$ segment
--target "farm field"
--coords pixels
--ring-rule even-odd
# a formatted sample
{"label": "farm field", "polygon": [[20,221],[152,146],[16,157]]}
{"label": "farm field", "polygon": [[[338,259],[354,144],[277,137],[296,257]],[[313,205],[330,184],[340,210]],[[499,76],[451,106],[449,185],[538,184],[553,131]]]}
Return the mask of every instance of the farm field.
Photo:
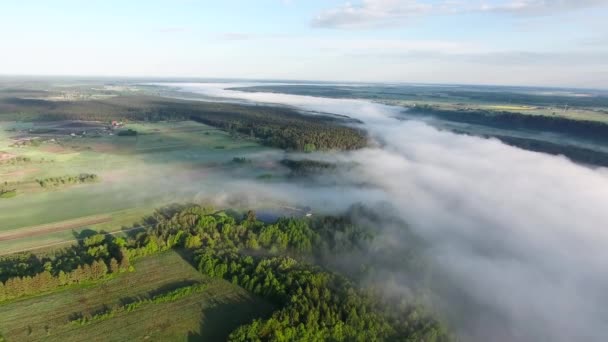
{"label": "farm field", "polygon": [[[190,121],[147,123],[127,123],[119,129],[131,129],[138,132],[137,136],[119,136],[106,128],[108,124],[97,122],[71,121],[52,122],[0,122],[0,155],[5,156],[0,162],[0,188],[17,188],[17,197],[0,199],[0,256],[25,251],[42,252],[64,247],[75,242],[85,232],[102,231],[120,234],[122,230],[138,225],[143,216],[152,213],[154,209],[170,203],[192,201],[202,193],[219,191],[221,187],[221,173],[240,172],[240,177],[254,177],[263,172],[250,165],[231,165],[232,158],[272,151],[272,148],[263,147],[253,140],[233,135],[206,125]],[[82,173],[95,174],[100,180],[91,183],[73,184],[52,188],[42,188],[36,179],[77,175]],[[33,137],[41,144],[16,146],[14,142]]]}
{"label": "farm field", "polygon": [[39,252],[62,248],[74,243],[80,238],[89,234],[93,231],[102,231],[117,235],[121,235],[124,229],[130,229],[140,221],[142,217],[152,212],[153,208],[142,207],[111,212],[106,214],[83,217],[75,219],[56,222],[41,225],[17,228],[9,230],[0,231],[0,236],[5,237],[0,239],[0,256],[25,251]]}
{"label": "farm field", "polygon": [[[17,196],[12,198],[0,198],[0,232],[99,215],[105,215],[130,209],[150,209],[170,202],[190,200],[201,191],[214,185],[213,175],[230,167],[229,162],[236,156],[243,156],[271,150],[258,144],[252,140],[235,136],[206,125],[189,121],[152,123],[129,123],[120,129],[132,129],[138,132],[137,136],[118,136],[110,131],[105,130],[106,124],[92,122],[63,121],[46,123],[0,122],[0,152],[5,158],[0,164],[0,187],[17,190]],[[35,180],[83,173],[94,174],[100,179],[94,183],[66,185],[54,188],[43,188]],[[16,141],[34,138],[42,143],[35,145],[15,146]],[[27,161],[12,163],[6,162],[18,157]],[[175,176],[167,180],[168,174]]]}
{"label": "farm field", "polygon": [[[196,270],[174,250],[140,259],[134,263],[135,272],[122,274],[112,279],[90,286],[65,289],[49,294],[0,304],[0,333],[9,341],[93,341],[101,339],[115,341],[153,340],[158,341],[184,341],[194,337],[211,341],[224,339],[231,330],[257,317],[262,317],[272,312],[273,306],[249,294],[244,290],[223,280],[207,278]],[[121,305],[121,300],[138,296],[145,297],[153,293],[164,292],[198,282],[208,284],[204,291],[170,302],[144,305],[132,312],[123,312],[107,320],[95,321],[87,325],[70,324],[70,317],[78,313],[99,311],[105,306]]]}

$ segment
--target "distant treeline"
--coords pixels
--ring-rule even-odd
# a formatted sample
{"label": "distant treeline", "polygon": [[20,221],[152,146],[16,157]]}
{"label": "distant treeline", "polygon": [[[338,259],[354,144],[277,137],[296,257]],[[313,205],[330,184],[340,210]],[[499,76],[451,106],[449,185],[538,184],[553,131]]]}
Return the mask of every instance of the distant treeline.
{"label": "distant treeline", "polygon": [[562,155],[570,159],[575,162],[592,165],[608,167],[608,153],[576,146],[557,144],[541,140],[523,138],[498,135],[494,135],[490,137],[496,138],[509,145],[532,151],[545,153],[555,155]]}
{"label": "distant treeline", "polygon": [[307,151],[335,149],[355,149],[363,147],[368,143],[364,131],[345,125],[345,119],[318,115],[304,115],[290,108],[180,100],[148,96],[125,96],[93,101],[51,101],[5,97],[0,96],[0,120],[95,120],[99,121],[122,120],[193,120],[226,130],[259,139],[264,144],[280,148]]}
{"label": "distant treeline", "polygon": [[56,187],[73,184],[90,183],[97,182],[100,178],[95,174],[82,173],[74,176],[69,175],[67,176],[55,177],[51,177],[39,179],[36,179],[36,181],[42,188]]}
{"label": "distant treeline", "polygon": [[368,85],[347,86],[323,85],[267,85],[263,86],[237,87],[229,89],[250,92],[266,92],[337,98],[356,98],[374,100],[409,100],[425,98],[448,99],[455,101],[470,101],[490,103],[510,103],[528,105],[555,107],[560,106],[595,108],[608,107],[608,97],[605,92],[582,90],[572,90],[576,92],[591,92],[594,96],[570,96],[533,93],[531,88],[498,87],[494,86],[460,86],[456,88],[452,86],[443,86],[437,85],[424,87],[407,85]]}
{"label": "distant treeline", "polygon": [[[147,228],[132,234],[127,239],[101,234],[93,235],[77,245],[63,250],[50,257],[27,255],[8,257],[0,261],[0,299],[8,299],[71,284],[97,279],[128,269],[133,258],[156,253],[173,248],[185,248],[191,251],[182,253],[186,259],[193,255],[192,263],[207,276],[226,279],[276,304],[280,308],[269,318],[256,320],[235,330],[229,337],[230,341],[313,340],[356,341],[387,340],[420,341],[448,341],[449,337],[442,325],[415,305],[389,305],[375,296],[360,289],[347,278],[312,264],[318,258],[364,249],[373,239],[373,233],[364,227],[353,224],[349,217],[323,217],[311,219],[284,218],[271,225],[257,220],[254,212],[250,211],[243,216],[231,211],[219,211],[194,205],[162,208],[144,220]],[[75,317],[75,323],[83,324],[114,315],[111,310],[98,316]],[[156,299],[167,300],[196,289],[183,289]],[[409,257],[400,256],[398,264],[408,263]]]}
{"label": "distant treeline", "polygon": [[17,165],[29,163],[32,161],[29,157],[18,156],[16,157],[3,160],[0,160],[0,165]]}
{"label": "distant treeline", "polygon": [[55,162],[54,160],[50,159],[41,158],[36,160],[32,159],[29,157],[21,156],[17,156],[17,157],[6,159],[2,161],[0,161],[0,166],[3,165],[19,165],[32,163],[39,164],[47,163],[51,163]]}
{"label": "distant treeline", "polygon": [[[513,103],[518,104],[554,107],[558,106],[580,107],[592,108],[597,107],[608,107],[608,96],[568,96],[536,94],[522,92],[504,91],[498,88],[498,91],[488,91],[446,90],[441,92],[449,96],[462,97],[476,101],[481,101],[495,103]],[[584,90],[577,90],[580,92],[587,92]]]}
{"label": "distant treeline", "polygon": [[608,142],[608,125],[603,123],[593,121],[575,120],[556,116],[530,115],[501,111],[471,110],[446,110],[440,109],[430,106],[422,105],[410,110],[406,113],[413,115],[431,115],[447,121],[471,124],[475,124],[490,127],[513,130],[527,130],[548,131],[567,134],[580,137],[604,142]]}

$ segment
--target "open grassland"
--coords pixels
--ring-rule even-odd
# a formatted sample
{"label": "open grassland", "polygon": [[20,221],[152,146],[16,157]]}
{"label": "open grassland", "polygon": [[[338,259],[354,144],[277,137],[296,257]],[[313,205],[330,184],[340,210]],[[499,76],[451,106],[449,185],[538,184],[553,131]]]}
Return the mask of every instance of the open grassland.
{"label": "open grassland", "polygon": [[[165,204],[193,200],[201,191],[217,189],[222,184],[214,175],[236,167],[247,176],[255,177],[255,173],[244,169],[254,169],[252,165],[231,165],[231,159],[270,150],[249,139],[242,138],[200,123],[189,121],[150,123],[127,123],[125,127],[138,131],[137,137],[124,137],[105,131],[98,134],[93,132],[108,125],[92,122],[61,121],[40,123],[22,122],[0,122],[0,151],[5,158],[0,165],[0,190],[6,181],[9,189],[17,184],[17,197],[0,199],[0,254],[4,255],[21,251],[39,251],[57,249],[73,243],[86,231],[103,231],[117,233],[130,228],[144,215]],[[68,185],[56,188],[42,188],[35,179],[73,175],[81,173],[95,173],[100,179],[95,183]],[[20,137],[37,137],[45,142],[37,146],[16,147],[13,142]],[[28,162],[2,163],[17,157],[28,158]],[[77,136],[70,135],[77,131]]]}
{"label": "open grassland", "polygon": [[[208,173],[223,167],[228,167],[232,158],[270,150],[251,140],[236,136],[203,124],[190,121],[151,123],[128,123],[125,128],[136,130],[139,135],[131,137],[118,136],[104,129],[100,123],[88,122],[61,121],[45,123],[22,123],[10,122],[0,123],[0,151],[6,160],[19,157],[28,158],[28,162],[12,163],[0,163],[0,187],[17,190],[17,197],[0,199],[0,231],[36,226],[97,215],[103,215],[122,210],[141,208],[149,209],[173,201],[187,201],[213,183]],[[42,188],[35,179],[76,175],[81,173],[97,174],[99,181],[95,183],[65,185],[57,188]],[[19,139],[36,137],[44,142],[37,146],[15,146],[15,141]]]}
{"label": "open grassland", "polygon": [[[168,160],[198,163],[220,162],[232,159],[229,154],[249,152],[251,150],[264,150],[256,142],[231,135],[223,131],[192,121],[179,122],[151,123],[133,123],[125,126],[140,133],[133,137],[120,137],[110,131],[103,131],[81,135],[88,129],[84,126],[72,126],[66,130],[60,127],[71,123],[62,122],[42,123],[25,127],[17,123],[0,123],[0,152],[15,157],[25,157],[30,159],[30,163],[10,164],[0,164],[0,173],[3,181],[31,181],[37,178],[56,177],[69,174],[100,172],[135,166],[139,163],[153,164]],[[17,140],[33,138],[42,142],[39,146],[14,146]],[[35,130],[42,131],[50,130],[50,133],[38,134]],[[79,133],[75,136],[70,136],[75,132]]]}
{"label": "open grassland", "polygon": [[154,208],[150,208],[144,207],[117,211],[104,214],[85,217],[35,226],[18,228],[9,230],[0,230],[0,236],[11,237],[10,239],[0,239],[0,255],[6,255],[24,251],[41,252],[65,247],[89,235],[93,232],[105,232],[119,235],[123,232],[136,226],[140,226],[141,218],[153,211]]}
{"label": "open grassland", "polygon": [[86,217],[74,220],[63,221],[63,222],[47,224],[15,230],[4,231],[0,232],[0,241],[6,241],[43,235],[48,233],[79,228],[89,225],[93,225],[110,221],[113,219],[108,215],[94,215],[96,216]]}
{"label": "open grassland", "polygon": [[[223,280],[207,278],[197,271],[176,252],[171,251],[137,260],[134,273],[126,273],[92,286],[72,288],[37,297],[14,301],[0,305],[0,333],[9,341],[129,341],[149,339],[156,341],[183,341],[191,337],[212,341],[225,339],[228,333],[238,326],[246,323],[257,317],[269,314],[274,309],[271,305],[250,295],[246,291]],[[107,320],[95,321],[87,325],[70,324],[70,318],[79,313],[93,313],[115,305],[121,305],[130,298],[148,296],[199,282],[207,283],[205,291],[171,302],[146,304],[132,312],[122,312]]]}

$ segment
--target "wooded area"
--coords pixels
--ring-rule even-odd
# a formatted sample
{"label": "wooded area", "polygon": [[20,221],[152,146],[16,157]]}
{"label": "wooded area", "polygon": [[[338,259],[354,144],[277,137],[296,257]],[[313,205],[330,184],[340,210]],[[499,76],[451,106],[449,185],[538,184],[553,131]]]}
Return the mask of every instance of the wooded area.
{"label": "wooded area", "polygon": [[[233,341],[265,340],[312,340],[325,339],[339,341],[401,340],[406,341],[446,341],[450,338],[440,323],[414,305],[395,307],[384,303],[375,296],[360,289],[348,278],[313,264],[319,257],[363,248],[374,236],[363,227],[355,225],[346,217],[324,217],[316,219],[284,218],[273,224],[266,224],[256,219],[255,213],[251,211],[241,216],[231,211],[218,211],[208,208],[193,205],[162,208],[144,220],[149,228],[136,232],[125,239],[107,234],[97,234],[86,238],[77,245],[62,250],[51,256],[20,255],[4,258],[0,263],[0,301],[52,290],[59,287],[91,282],[132,269],[130,260],[174,248],[190,250],[183,253],[204,275],[225,279],[276,304],[280,309],[267,319],[259,319],[234,331],[229,339]],[[87,324],[92,320],[112,318],[112,310],[95,315],[73,319],[76,324]],[[196,288],[178,290],[165,296],[179,296]],[[166,300],[160,297],[149,300]]]}
{"label": "wooded area", "polygon": [[291,108],[196,101],[191,101],[149,96],[121,96],[102,100],[82,101],[50,101],[12,97],[0,97],[0,120],[42,120],[46,121],[65,120],[80,120],[103,121],[120,120],[143,121],[176,120],[193,120],[236,133],[259,139],[263,144],[279,148],[308,151],[335,149],[346,150],[364,147],[367,143],[365,131],[349,126],[355,122],[345,118],[317,115],[308,115],[302,114]]}

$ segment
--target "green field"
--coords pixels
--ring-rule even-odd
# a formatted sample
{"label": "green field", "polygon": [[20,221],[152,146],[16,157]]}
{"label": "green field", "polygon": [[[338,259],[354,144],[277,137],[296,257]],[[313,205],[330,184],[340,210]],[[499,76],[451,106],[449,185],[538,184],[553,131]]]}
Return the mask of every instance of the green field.
{"label": "green field", "polygon": [[[55,121],[35,123],[27,122],[0,122],[0,153],[8,160],[19,157],[29,158],[29,162],[15,163],[0,162],[0,187],[17,189],[17,197],[0,199],[0,234],[26,230],[35,230],[47,224],[61,225],[64,221],[84,219],[96,215],[111,216],[107,222],[96,224],[86,224],[61,231],[56,230],[45,235],[37,234],[27,238],[4,240],[0,237],[0,250],[5,254],[39,246],[53,245],[74,239],[74,234],[86,229],[113,231],[128,227],[155,208],[173,202],[188,202],[203,191],[217,191],[221,185],[220,178],[234,166],[229,163],[236,156],[240,157],[271,150],[250,139],[233,135],[206,125],[190,121],[147,123],[127,123],[122,129],[132,129],[138,132],[137,137],[123,137],[104,129],[108,124],[96,122]],[[97,174],[99,182],[63,186],[56,188],[42,188],[35,179],[76,175],[82,173]],[[18,139],[37,137],[42,142],[37,146],[14,146]],[[253,178],[265,170],[257,170],[251,165],[242,165],[238,168],[250,168],[242,174]]]}
{"label": "green field", "polygon": [[[0,231],[0,237],[12,234],[16,234],[21,237],[2,241],[0,240],[0,256],[14,253],[22,251],[27,251],[38,252],[43,250],[46,251],[65,247],[76,242],[76,238],[83,234],[92,230],[120,234],[124,228],[128,229],[141,220],[142,217],[151,213],[154,208],[133,208],[100,215],[83,217],[73,220],[60,221],[49,224],[39,225],[8,230]],[[106,218],[102,222],[96,223],[92,223],[96,217]],[[44,231],[47,227],[55,228],[54,231]],[[37,232],[34,234],[27,236],[29,232]],[[63,225],[63,229],[59,230]]]}
{"label": "green field", "polygon": [[[250,321],[254,318],[270,314],[274,310],[271,305],[249,294],[244,290],[223,280],[207,278],[197,271],[176,252],[171,251],[138,260],[135,264],[135,272],[122,274],[117,277],[92,286],[64,289],[50,294],[10,302],[0,305],[0,333],[9,341],[93,341],[97,340],[116,341],[152,340],[157,341],[185,341],[189,339],[222,340],[235,328]],[[167,291],[195,282],[203,282],[208,284],[204,291],[172,302],[146,305],[132,312],[124,312],[112,318],[82,326],[70,323],[70,317],[76,313],[93,312],[107,306],[120,305],[122,299],[148,295],[152,292]]]}

